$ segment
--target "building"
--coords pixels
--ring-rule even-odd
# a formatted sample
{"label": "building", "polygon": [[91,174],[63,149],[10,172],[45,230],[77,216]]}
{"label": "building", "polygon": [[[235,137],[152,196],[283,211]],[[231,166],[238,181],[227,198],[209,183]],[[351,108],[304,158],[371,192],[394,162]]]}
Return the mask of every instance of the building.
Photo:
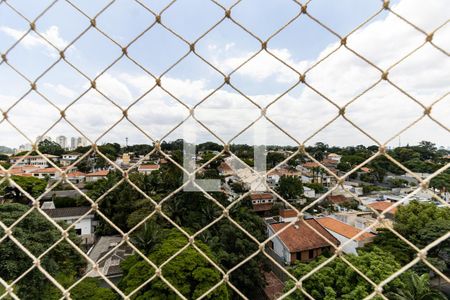
{"label": "building", "polygon": [[372,242],[375,236],[374,234],[367,232],[362,234],[353,240],[350,240],[358,234],[362,232],[362,230],[330,217],[324,217],[322,218],[318,218],[315,220],[320,224],[342,244],[347,243],[343,248],[343,251],[348,254],[357,254],[356,249],[362,247],[366,244]]}
{"label": "building", "polygon": [[85,147],[89,145],[89,144],[88,140],[84,137],[78,137],[76,141],[76,147]]}
{"label": "building", "polygon": [[[331,245],[337,246],[339,245],[339,241],[314,219],[307,219],[305,220],[297,221],[292,225],[289,223],[276,223],[268,225],[268,233],[269,237],[274,236],[268,245],[279,258],[283,260],[285,264],[289,265],[296,261],[306,262],[315,258],[325,252],[333,253],[335,248]],[[289,225],[290,226],[283,231],[277,236],[273,235],[282,229]],[[310,226],[316,230],[315,231],[308,226]]]}
{"label": "building", "polygon": [[138,168],[138,172],[145,175],[149,175],[150,174],[154,171],[159,170],[160,166],[156,164],[140,164]]}
{"label": "building", "polygon": [[75,137],[71,137],[70,149],[74,149],[77,148],[77,139]]}
{"label": "building", "polygon": [[67,179],[71,182],[75,184],[77,184],[85,182],[86,176],[86,174],[82,172],[78,171],[75,171],[67,174]]}
{"label": "building", "polygon": [[[342,222],[357,228],[363,230],[375,223],[378,220],[372,216],[373,212],[367,211],[358,211],[353,211],[333,213],[332,217]],[[375,226],[371,227],[370,232],[377,233],[377,228],[384,228],[392,225],[392,221],[386,219],[381,223],[377,223]]]}
{"label": "building", "polygon": [[71,152],[73,153],[63,154],[63,155],[60,161],[60,163],[64,166],[68,166],[75,162],[82,154],[75,152]]}
{"label": "building", "polygon": [[[17,176],[21,176],[28,177],[33,176],[32,173],[34,171],[38,170],[39,168],[35,166],[18,166],[11,168],[9,171],[11,175]],[[5,171],[0,170],[0,177],[3,177],[6,173]]]}
{"label": "building", "polygon": [[326,197],[326,200],[330,202],[334,209],[338,211],[344,211],[348,209],[346,207],[350,206],[350,204],[354,201],[358,201],[350,197],[347,197],[343,195],[330,195]]}
{"label": "building", "polygon": [[67,147],[67,139],[66,137],[61,135],[56,138],[56,143],[60,145],[61,148],[66,149]]}
{"label": "building", "polygon": [[[72,224],[75,223],[75,230],[76,234],[80,236],[83,244],[93,244],[94,240],[94,235],[95,229],[97,225],[95,218],[94,212],[88,212],[92,209],[88,206],[84,207],[75,207],[55,208],[53,202],[44,202],[42,206],[43,211],[50,217],[56,221],[64,221],[68,224]],[[86,215],[84,214],[89,213]]]}
{"label": "building", "polygon": [[[388,208],[395,204],[394,203],[389,201],[377,201],[367,204],[368,207],[373,209],[377,211],[379,213],[381,213],[386,210],[389,209],[389,211],[388,211],[384,214],[387,219],[393,220],[397,211],[397,207],[395,207],[390,209]],[[377,216],[374,212],[373,217],[377,217]]]}
{"label": "building", "polygon": [[342,156],[335,153],[331,153],[327,155],[327,159],[332,160],[338,163],[339,163],[342,157]]}
{"label": "building", "polygon": [[[43,157],[39,155],[29,155],[27,156],[18,156],[10,157],[10,163],[17,166],[33,166],[41,168],[45,168],[49,167],[49,164],[47,160]],[[57,161],[58,160],[58,156],[46,154],[43,155],[48,159],[53,161]]]}
{"label": "building", "polygon": [[94,182],[99,180],[102,179],[106,178],[109,173],[109,170],[101,170],[99,171],[85,174],[86,180],[86,182]]}
{"label": "building", "polygon": [[[107,278],[116,284],[119,282],[123,275],[120,265],[127,257],[133,254],[133,250],[126,243],[120,244],[122,240],[122,236],[101,236],[90,251],[88,253],[89,258],[98,264],[101,271]],[[87,277],[99,278],[102,287],[109,287],[109,284],[104,281],[98,272],[92,269],[92,265],[89,265],[86,271]]]}
{"label": "building", "polygon": [[56,168],[50,167],[52,168],[47,168],[37,169],[31,172],[33,177],[44,179],[48,178],[57,180],[61,178],[61,171],[60,171]]}
{"label": "building", "polygon": [[252,207],[253,211],[258,212],[263,212],[263,213],[271,210],[273,206],[275,198],[275,196],[271,193],[251,193],[250,198],[252,203]]}

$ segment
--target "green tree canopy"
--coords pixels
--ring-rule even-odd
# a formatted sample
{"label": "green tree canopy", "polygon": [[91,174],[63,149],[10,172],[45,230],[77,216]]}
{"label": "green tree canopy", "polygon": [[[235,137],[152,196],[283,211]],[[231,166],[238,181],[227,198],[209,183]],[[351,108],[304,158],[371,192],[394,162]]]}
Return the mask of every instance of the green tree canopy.
{"label": "green tree canopy", "polygon": [[66,151],[57,143],[52,141],[46,140],[39,142],[38,147],[39,151],[44,154],[47,154],[59,156],[63,154]]}
{"label": "green tree canopy", "polygon": [[296,199],[303,195],[304,190],[302,182],[300,178],[292,176],[288,176],[284,175],[280,178],[277,190],[282,197],[286,199]]}
{"label": "green tree canopy", "polygon": [[[304,281],[303,288],[311,294],[316,299],[325,299],[329,300],[336,299],[362,299],[372,293],[374,288],[369,283],[342,260],[337,258],[317,271],[310,277]],[[401,267],[400,265],[391,254],[375,247],[372,251],[360,251],[358,256],[354,255],[345,255],[346,259],[350,261],[356,268],[365,274],[374,282],[378,283],[387,278]],[[291,270],[294,276],[298,278],[303,276],[325,261],[326,257],[322,257],[310,263],[299,263],[293,266]],[[307,299],[300,291],[296,291],[286,299]],[[389,284],[389,289],[394,289],[401,286],[401,280],[396,279]],[[294,283],[290,280],[286,286],[285,291],[289,290],[293,287]]]}
{"label": "green tree canopy", "polygon": [[[13,229],[13,236],[28,249],[33,255],[37,256],[44,252],[59,239],[62,238],[60,232],[39,213],[36,211],[32,211],[20,222]],[[79,273],[85,265],[73,248],[66,242],[61,242],[41,260],[41,264],[49,273],[56,276],[61,273],[66,273],[70,272]],[[28,269],[32,264],[31,258],[18,248],[11,239],[7,239],[0,243],[0,277],[7,281],[13,281]],[[49,283],[41,272],[37,269],[33,269],[15,286],[15,290],[21,299],[47,299],[45,292],[48,288]],[[0,221],[9,226],[30,209],[28,206],[16,203],[4,204],[0,206]],[[69,237],[76,243],[80,242],[72,231]]]}
{"label": "green tree canopy", "polygon": [[[221,280],[221,274],[202,256],[192,247],[188,247],[163,267],[162,272],[165,278],[185,296],[189,299],[193,299],[197,298],[207,291]],[[147,262],[135,255],[130,257],[121,264],[124,271],[124,276],[119,286],[124,289],[126,293],[130,293],[154,275],[154,270]],[[176,229],[165,230],[164,234],[165,238],[148,256],[150,260],[158,265],[160,265],[187,244],[189,240]],[[136,293],[136,300],[141,299],[176,299],[177,297],[171,289],[160,279],[156,279]],[[210,299],[228,299],[228,292],[226,286],[222,285],[212,292],[205,298]],[[196,245],[210,257],[213,257],[212,253],[204,243],[197,241]]]}

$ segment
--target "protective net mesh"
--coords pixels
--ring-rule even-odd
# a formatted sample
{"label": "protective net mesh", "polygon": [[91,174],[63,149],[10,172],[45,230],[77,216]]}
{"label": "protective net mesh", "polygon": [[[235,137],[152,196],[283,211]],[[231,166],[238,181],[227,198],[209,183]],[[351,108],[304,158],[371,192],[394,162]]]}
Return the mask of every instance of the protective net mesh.
{"label": "protective net mesh", "polygon": [[[428,260],[427,252],[449,238],[450,231],[423,248],[419,248],[388,225],[384,225],[401,240],[417,252],[417,257],[381,282],[376,283],[343,256],[343,248],[367,232],[385,222],[385,214],[407,201],[423,190],[432,193],[432,198],[448,208],[448,203],[428,189],[430,181],[448,168],[449,163],[426,178],[421,178],[387,153],[387,144],[396,139],[403,133],[423,119],[429,119],[448,133],[449,128],[431,114],[433,107],[445,98],[449,92],[433,100],[427,107],[409,91],[404,89],[390,78],[389,73],[424,47],[431,47],[448,57],[448,52],[436,43],[433,38],[447,25],[448,20],[430,31],[424,30],[412,20],[397,13],[390,5],[389,1],[380,2],[378,10],[345,35],[340,34],[309,12],[310,0],[303,3],[294,1],[297,11],[294,17],[278,28],[266,40],[260,37],[234,15],[234,10],[246,1],[238,1],[228,7],[217,1],[210,0],[222,13],[222,17],[194,40],[185,37],[166,24],[164,17],[178,1],[174,0],[157,12],[142,1],[135,0],[139,10],[144,10],[154,17],[154,21],[127,43],[122,43],[97,26],[97,20],[110,10],[115,1],[110,1],[94,15],[85,12],[85,8],[75,1],[53,1],[33,19],[26,17],[13,1],[1,0],[0,7],[7,8],[8,14],[14,14],[28,24],[28,29],[10,46],[1,55],[1,64],[30,84],[28,90],[8,107],[3,109],[0,124],[7,123],[15,129],[15,134],[20,135],[34,146],[31,152],[35,151],[62,174],[60,179],[38,197],[34,197],[12,179],[12,170],[20,161],[7,169],[0,166],[5,175],[0,182],[7,182],[22,192],[33,204],[29,210],[8,226],[1,222],[2,235],[0,242],[10,240],[33,261],[32,266],[13,281],[0,280],[5,292],[0,298],[18,298],[13,287],[36,268],[61,292],[62,298],[71,299],[71,290],[86,278],[87,274],[68,287],[64,286],[41,265],[46,255],[63,242],[67,242],[121,298],[130,299],[142,288],[158,278],[183,300],[187,298],[164,274],[163,268],[188,248],[193,248],[223,277],[197,299],[206,298],[222,285],[226,285],[242,298],[248,299],[230,280],[231,274],[258,255],[263,255],[296,284],[290,290],[281,295],[279,299],[285,298],[297,291],[301,291],[306,298],[314,299],[302,284],[316,272],[338,258],[342,259],[350,268],[373,286],[373,291],[366,299],[377,297],[387,299],[383,292],[385,286],[416,264],[421,261],[450,285],[450,279]],[[299,148],[284,161],[289,160],[300,154],[314,162],[337,183],[327,192],[302,209],[297,209],[267,184],[266,188],[288,207],[294,209],[298,218],[262,242],[235,220],[229,212],[251,192],[244,194],[226,207],[198,185],[193,183],[204,196],[222,210],[222,214],[207,226],[194,233],[188,232],[168,215],[161,207],[175,195],[182,191],[187,182],[158,201],[151,197],[129,178],[130,172],[140,164],[142,160],[125,171],[98,149],[97,143],[123,121],[127,121],[154,144],[153,151],[146,156],[159,155],[171,163],[188,176],[199,172],[202,168],[225,154],[245,164],[243,160],[233,153],[230,143],[261,119],[266,120],[292,139]],[[335,250],[333,255],[301,278],[296,278],[278,261],[267,252],[268,243],[304,217],[306,211],[324,200],[335,190],[343,187],[343,183],[350,175],[382,155],[420,183],[413,192],[382,212],[371,209],[378,216],[375,222],[346,242],[338,246],[306,222],[307,226],[317,234],[322,236]],[[75,225],[64,228],[41,209],[40,201],[64,180],[89,202],[92,207],[78,221],[90,214],[94,213],[123,237],[112,249],[109,254],[126,244],[154,270],[149,278],[133,291],[126,293],[104,274],[104,268],[94,261],[75,243],[69,238],[69,232]],[[36,140],[25,133],[9,116],[11,110],[32,93],[39,94],[49,104],[59,111],[60,118],[48,128],[41,128],[43,137],[61,122],[66,122],[92,145],[91,149],[71,164],[72,168],[94,152],[124,176],[105,193],[94,199],[67,179],[67,169],[62,169],[38,149]],[[346,116],[347,108],[380,84],[387,84],[423,109],[423,114],[384,142],[378,140]],[[336,118],[342,118],[379,147],[378,152],[342,176],[338,176],[306,150],[305,143],[327,128]],[[391,14],[422,35],[423,40],[413,49],[387,67],[381,68],[364,55],[348,45],[348,40],[353,34],[383,13]],[[343,105],[328,97],[308,81],[308,75],[343,47],[378,72],[378,79]],[[306,86],[335,107],[337,112],[330,121],[319,128],[305,140],[299,141],[267,114],[271,106],[297,86]],[[270,49],[269,43],[288,28],[295,20],[305,18],[340,40],[340,45],[301,72],[279,53]],[[245,91],[233,83],[233,75],[262,53],[267,54],[298,75],[298,80],[265,107],[248,96]],[[230,140],[225,139],[198,118],[195,113],[201,105],[223,87],[229,88],[242,96],[242,101],[255,106],[260,112],[259,118],[239,132]],[[201,167],[191,173],[161,149],[161,142],[177,128],[187,121],[194,121],[221,142],[224,148]],[[223,71],[196,50],[196,45],[224,22],[231,22],[249,35],[259,44],[260,48],[227,73]],[[217,72],[223,79],[222,83],[195,105],[187,104],[165,87],[165,75],[192,54]],[[227,220],[257,245],[257,250],[228,270],[224,270],[196,244],[196,239],[221,220]],[[145,95],[158,88],[164,90],[188,111],[188,116],[175,127],[157,139],[129,117],[129,109],[141,101]],[[161,264],[156,264],[131,242],[130,234],[157,214],[186,236],[188,242]],[[122,116],[95,140],[89,139],[82,130],[66,116],[66,111],[80,100],[83,96],[92,91],[99,93],[122,112]],[[129,48],[158,26],[186,46],[187,51],[161,73],[157,75],[130,55]],[[153,86],[143,95],[124,108],[109,94],[98,87],[97,80],[116,65],[127,60],[154,79]],[[99,208],[99,203],[110,193],[125,183],[129,185],[151,203],[153,210],[129,231],[124,231],[106,216]],[[111,42],[111,46],[120,49],[120,54],[100,72],[93,76],[83,71],[83,66],[75,64],[65,56],[69,48],[76,45],[84,36],[94,31]],[[57,105],[40,90],[40,79],[62,62],[70,66],[70,70],[88,80],[91,85],[64,108]],[[39,31],[38,23],[46,18],[48,12],[59,2],[63,2],[84,16],[87,26],[64,47],[56,44],[45,34]],[[57,229],[61,236],[53,245],[38,256],[29,251],[15,236],[13,229],[33,212],[38,212]],[[32,79],[21,71],[11,59],[19,45],[25,41],[31,34],[58,53],[52,64]],[[282,164],[281,163],[263,174],[246,165],[247,170],[262,178]],[[347,190],[358,201],[362,203],[358,195]],[[433,4],[422,2],[424,6]],[[150,58],[158,61],[158,56]]]}

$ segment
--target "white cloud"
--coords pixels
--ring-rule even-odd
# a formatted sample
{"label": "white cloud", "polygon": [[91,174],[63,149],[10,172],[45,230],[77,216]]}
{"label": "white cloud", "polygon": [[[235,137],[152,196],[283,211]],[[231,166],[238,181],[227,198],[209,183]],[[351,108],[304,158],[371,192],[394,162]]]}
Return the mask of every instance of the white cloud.
{"label": "white cloud", "polygon": [[[396,89],[383,81],[347,108],[347,116],[359,126],[371,134],[382,143],[421,115],[423,109]],[[343,47],[324,61],[307,74],[306,81],[341,107],[381,78],[381,73]],[[362,54],[382,68],[386,68],[423,42],[426,37],[395,16],[389,15],[384,19],[378,20],[359,30],[349,37],[348,46]],[[428,105],[447,92],[450,75],[450,62],[447,56],[430,45],[426,46],[389,71],[389,78],[414,97]],[[338,109],[304,85],[300,86],[268,108],[268,116],[293,136],[303,141],[338,114]],[[288,68],[263,51],[231,77],[233,83],[238,84],[245,92],[248,85],[254,85],[252,92],[246,92],[251,99],[265,106],[278,96],[275,86],[288,86],[298,81],[298,76]],[[196,116],[222,136],[230,138],[258,116],[259,112],[254,106],[233,90],[223,88],[199,107]],[[129,110],[129,117],[153,137],[160,138],[188,115],[188,111],[174,99],[157,87]],[[84,131],[91,135],[97,135],[107,128],[120,117],[120,111],[94,92],[68,111],[68,115]],[[107,72],[98,81],[99,88],[123,107],[154,86],[154,79],[143,76],[135,76],[126,72],[115,76]],[[435,27],[439,20],[449,18],[444,1],[435,1],[423,10],[420,0],[408,1],[403,0],[393,9],[408,14],[410,20],[427,29]],[[183,79],[163,76],[162,86],[191,106],[213,91],[215,87],[209,86],[206,80]],[[311,141],[322,140],[327,143],[336,145],[365,144],[373,143],[347,122],[341,118]],[[239,42],[222,45],[208,44],[211,62],[230,72],[253,53],[244,51],[239,53]],[[441,145],[449,146],[449,132],[428,120],[419,123],[401,136],[402,143],[414,143],[428,138]],[[296,54],[287,48],[273,49],[274,54],[299,71],[303,71],[340,45],[334,42],[321,51],[314,60],[306,61],[297,59]],[[129,126],[121,125],[107,136],[112,140],[121,141],[127,135],[131,143],[147,142],[138,131]],[[450,115],[449,99],[443,99],[435,116],[445,124],[445,116]],[[269,139],[270,143],[286,143],[286,137],[273,127]],[[35,108],[30,106],[20,111],[22,120],[30,120],[29,124],[40,124],[28,113]],[[69,86],[53,86],[59,94],[72,93]],[[56,41],[59,34],[57,28],[46,32],[48,37]],[[29,47],[34,47],[43,41],[31,38],[24,43]],[[247,133],[238,141],[251,142],[253,138]],[[2,27],[0,30],[12,35],[20,33]],[[59,129],[54,135],[64,134],[64,129]],[[198,130],[199,124],[187,128]],[[17,146],[12,138],[9,146]],[[170,138],[180,137],[173,133]],[[41,114],[45,115],[45,110],[40,109]]]}
{"label": "white cloud", "polygon": [[[45,39],[44,39],[33,32],[28,33],[21,41],[19,44],[20,45],[28,49],[36,47],[44,47],[47,51],[46,50],[47,55],[54,56],[56,50],[45,40],[46,39],[51,43],[58,48],[62,49],[68,45],[68,42],[63,39],[60,35],[59,28],[56,26],[50,26],[42,35]],[[20,39],[27,31],[18,30],[10,27],[5,26],[1,26],[0,31],[16,40]]]}

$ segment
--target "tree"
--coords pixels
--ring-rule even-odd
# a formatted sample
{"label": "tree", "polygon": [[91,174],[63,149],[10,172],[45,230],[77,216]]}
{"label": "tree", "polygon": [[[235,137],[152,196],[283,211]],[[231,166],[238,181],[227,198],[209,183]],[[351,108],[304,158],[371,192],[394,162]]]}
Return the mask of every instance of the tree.
{"label": "tree", "polygon": [[[77,284],[74,288],[70,290],[71,299],[76,300],[117,300],[116,294],[112,289],[108,288],[100,287],[100,283],[98,279],[92,278],[87,277]],[[61,292],[54,285],[48,284],[42,292],[43,296],[42,298],[46,300],[56,300],[61,299]],[[55,279],[61,284],[65,287],[71,286],[76,280],[74,277],[73,273],[68,273],[66,274],[58,274]]]}
{"label": "tree", "polygon": [[[12,180],[31,196],[36,198],[41,195],[44,191],[47,185],[47,181],[45,180],[33,177],[12,176]],[[19,203],[28,204],[30,201],[20,190],[11,183],[10,184],[6,181],[0,184],[0,194],[3,194],[6,200]]]}
{"label": "tree", "polygon": [[[167,280],[180,292],[189,299],[193,299],[197,298],[207,291],[221,280],[221,274],[202,256],[192,247],[188,247],[174,258],[162,268],[162,273]],[[124,272],[124,276],[119,285],[126,293],[130,293],[140,286],[154,274],[154,269],[145,261],[136,255],[126,259],[121,266]],[[164,262],[188,243],[186,237],[176,229],[173,229],[164,231],[165,239],[147,256],[150,260],[160,266]],[[160,279],[155,279],[150,284],[145,286],[135,294],[136,300],[147,299],[175,299],[176,297],[173,291]],[[221,285],[206,297],[208,299],[228,299],[228,292],[225,285]],[[214,257],[209,248],[202,242],[196,240],[196,245],[210,257]]]}
{"label": "tree", "polygon": [[[37,256],[41,254],[57,241],[61,236],[60,232],[39,213],[37,211],[33,211],[13,228],[13,236],[22,243],[33,255]],[[74,272],[80,274],[85,265],[73,248],[66,242],[61,242],[41,260],[41,265],[46,271],[55,276],[62,273]],[[0,277],[7,281],[13,281],[33,265],[29,256],[28,256],[16,246],[12,240],[7,239],[0,243]],[[44,292],[48,287],[49,283],[41,272],[36,267],[24,277],[24,279],[18,282],[15,287],[18,295],[21,299],[48,299]],[[0,221],[9,226],[31,208],[24,205],[16,203],[0,205]],[[80,243],[74,232],[70,232],[70,239],[76,243]]]}
{"label": "tree", "polygon": [[[437,239],[443,236],[450,231],[450,209],[438,207],[433,203],[425,203],[416,201],[412,201],[407,205],[403,206],[399,206],[395,216],[394,229],[403,236],[420,249],[426,246]],[[391,231],[381,231],[373,243],[396,256],[398,261],[405,264],[412,260],[416,254],[414,250],[396,237]],[[427,254],[427,259],[436,267],[442,271],[447,273],[449,270],[449,265],[448,258],[450,254],[450,240],[447,239],[429,250]],[[422,264],[418,264],[415,269],[421,271],[429,271]]]}
{"label": "tree", "polygon": [[442,293],[430,287],[429,279],[428,274],[423,274],[420,276],[413,272],[408,272],[406,276],[402,276],[402,281],[404,285],[402,288],[398,288],[391,292],[386,294],[389,299],[396,300],[443,300],[447,299]]}
{"label": "tree", "polygon": [[[303,282],[303,288],[309,292],[314,299],[362,299],[369,295],[373,290],[373,286],[370,284],[341,259],[334,259],[333,261],[321,268],[310,277]],[[400,265],[390,253],[385,252],[378,248],[375,248],[370,251],[360,251],[358,256],[354,255],[345,255],[346,259],[350,261],[356,268],[365,274],[377,284],[388,277],[400,268]],[[310,263],[299,263],[293,266],[291,271],[297,279],[305,275],[323,262],[326,258],[322,257]],[[401,286],[401,279],[395,279],[389,284],[388,289],[394,289]],[[306,299],[300,291],[296,291],[286,299]],[[292,281],[288,281],[284,291],[290,290],[294,284]]]}
{"label": "tree", "polygon": [[303,195],[304,190],[303,187],[301,179],[297,177],[293,176],[288,176],[284,175],[280,177],[279,184],[277,190],[281,196],[285,199],[296,199]]}
{"label": "tree", "polygon": [[39,151],[44,154],[48,154],[53,155],[60,156],[65,152],[63,148],[57,143],[52,141],[46,140],[39,142],[38,147]]}

